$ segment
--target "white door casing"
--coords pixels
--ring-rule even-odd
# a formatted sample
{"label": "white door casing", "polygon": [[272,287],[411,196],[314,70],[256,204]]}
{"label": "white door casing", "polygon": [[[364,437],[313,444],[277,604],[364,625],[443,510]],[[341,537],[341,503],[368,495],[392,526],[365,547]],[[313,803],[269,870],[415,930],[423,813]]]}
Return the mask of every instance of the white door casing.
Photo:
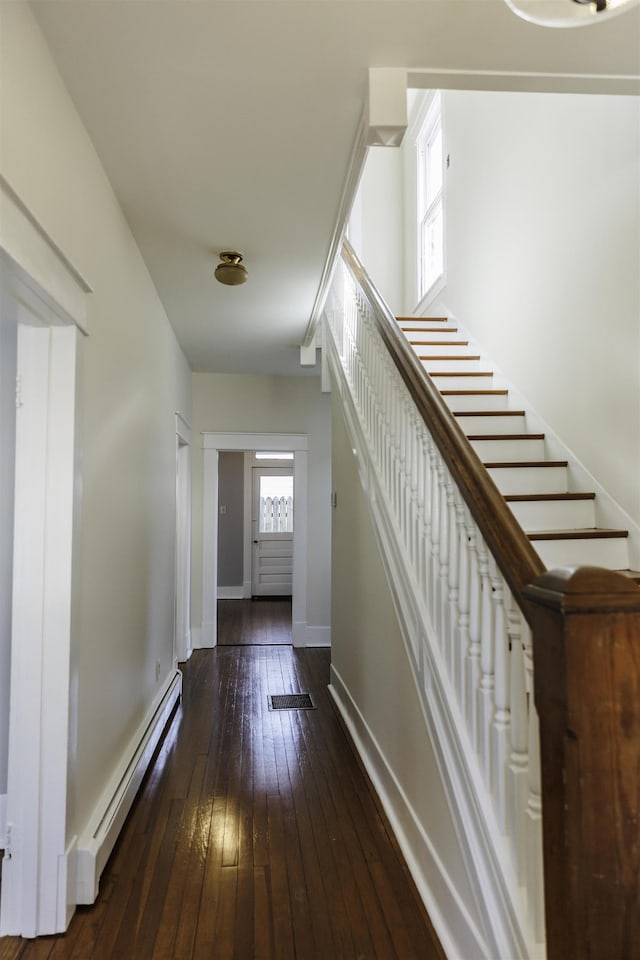
{"label": "white door casing", "polygon": [[290,434],[224,433],[203,432],[203,520],[202,543],[202,622],[200,636],[200,647],[214,647],[217,642],[217,538],[218,516],[218,451],[245,451],[249,450],[294,451],[294,500],[296,507],[293,542],[292,609],[292,646],[304,646],[307,627],[307,463],[308,435]]}
{"label": "white door casing", "polygon": [[190,589],[191,517],[191,428],[180,414],[176,414],[176,537],[175,580],[174,663],[188,661],[192,651],[190,623]]}
{"label": "white door casing", "polygon": [[72,693],[76,663],[72,641],[72,618],[80,488],[77,479],[76,391],[79,332],[85,332],[86,295],[90,288],[6,182],[0,176],[0,288],[4,304],[9,304],[18,324],[18,368],[15,453],[16,471],[7,814],[8,847],[4,859],[0,908],[0,935],[16,934],[27,937],[64,931],[75,906],[68,894],[73,885],[73,837],[68,836],[69,799],[75,759],[70,751],[77,708]]}

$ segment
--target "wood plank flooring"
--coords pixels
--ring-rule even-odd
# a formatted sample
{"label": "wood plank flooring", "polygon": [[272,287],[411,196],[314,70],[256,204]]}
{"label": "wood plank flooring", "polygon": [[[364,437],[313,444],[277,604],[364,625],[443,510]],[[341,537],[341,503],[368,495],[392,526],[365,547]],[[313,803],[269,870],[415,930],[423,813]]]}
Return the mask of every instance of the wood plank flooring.
{"label": "wood plank flooring", "polygon": [[218,644],[223,645],[253,645],[290,644],[292,639],[292,603],[290,597],[269,597],[263,598],[236,600],[218,600],[217,606],[218,626]]}
{"label": "wood plank flooring", "polygon": [[[0,941],[0,960],[295,960],[445,960],[442,952],[389,829],[331,703],[328,690],[330,651],[256,644],[196,651],[184,668],[184,696],[101,879],[99,897],[93,906],[78,909],[65,935],[29,941],[8,937]],[[267,694],[310,692],[316,710],[269,711]]]}

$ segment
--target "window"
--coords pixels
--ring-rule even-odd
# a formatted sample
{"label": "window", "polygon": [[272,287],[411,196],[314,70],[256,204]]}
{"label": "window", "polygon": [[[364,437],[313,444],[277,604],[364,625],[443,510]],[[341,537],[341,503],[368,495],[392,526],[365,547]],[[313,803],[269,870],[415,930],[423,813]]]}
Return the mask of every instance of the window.
{"label": "window", "polygon": [[443,175],[444,157],[441,100],[439,92],[432,97],[416,141],[417,165],[418,236],[417,240],[418,260],[418,289],[419,299],[423,298],[444,275],[444,218]]}

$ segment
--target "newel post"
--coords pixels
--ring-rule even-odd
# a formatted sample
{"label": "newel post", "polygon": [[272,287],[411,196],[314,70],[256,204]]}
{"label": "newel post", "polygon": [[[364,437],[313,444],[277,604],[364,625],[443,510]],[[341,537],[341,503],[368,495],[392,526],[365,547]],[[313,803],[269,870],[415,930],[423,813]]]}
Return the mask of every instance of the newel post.
{"label": "newel post", "polygon": [[640,955],[640,589],[626,577],[613,572],[592,568],[564,568],[544,574],[524,591],[532,609],[535,697],[540,723],[545,897],[548,960],[632,960]]}

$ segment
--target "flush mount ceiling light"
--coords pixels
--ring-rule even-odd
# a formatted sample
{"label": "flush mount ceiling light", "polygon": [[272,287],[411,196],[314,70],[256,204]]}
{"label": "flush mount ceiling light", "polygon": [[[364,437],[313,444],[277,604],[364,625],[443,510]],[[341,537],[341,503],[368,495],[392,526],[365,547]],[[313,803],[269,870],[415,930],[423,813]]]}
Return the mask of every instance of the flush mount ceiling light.
{"label": "flush mount ceiling light", "polygon": [[238,285],[244,283],[248,278],[248,273],[245,267],[242,265],[243,255],[236,251],[226,251],[220,253],[221,263],[217,265],[214,275],[219,282],[226,285]]}
{"label": "flush mount ceiling light", "polygon": [[552,27],[567,27],[584,26],[600,22],[638,5],[640,0],[505,0],[510,9],[520,17],[534,24]]}

